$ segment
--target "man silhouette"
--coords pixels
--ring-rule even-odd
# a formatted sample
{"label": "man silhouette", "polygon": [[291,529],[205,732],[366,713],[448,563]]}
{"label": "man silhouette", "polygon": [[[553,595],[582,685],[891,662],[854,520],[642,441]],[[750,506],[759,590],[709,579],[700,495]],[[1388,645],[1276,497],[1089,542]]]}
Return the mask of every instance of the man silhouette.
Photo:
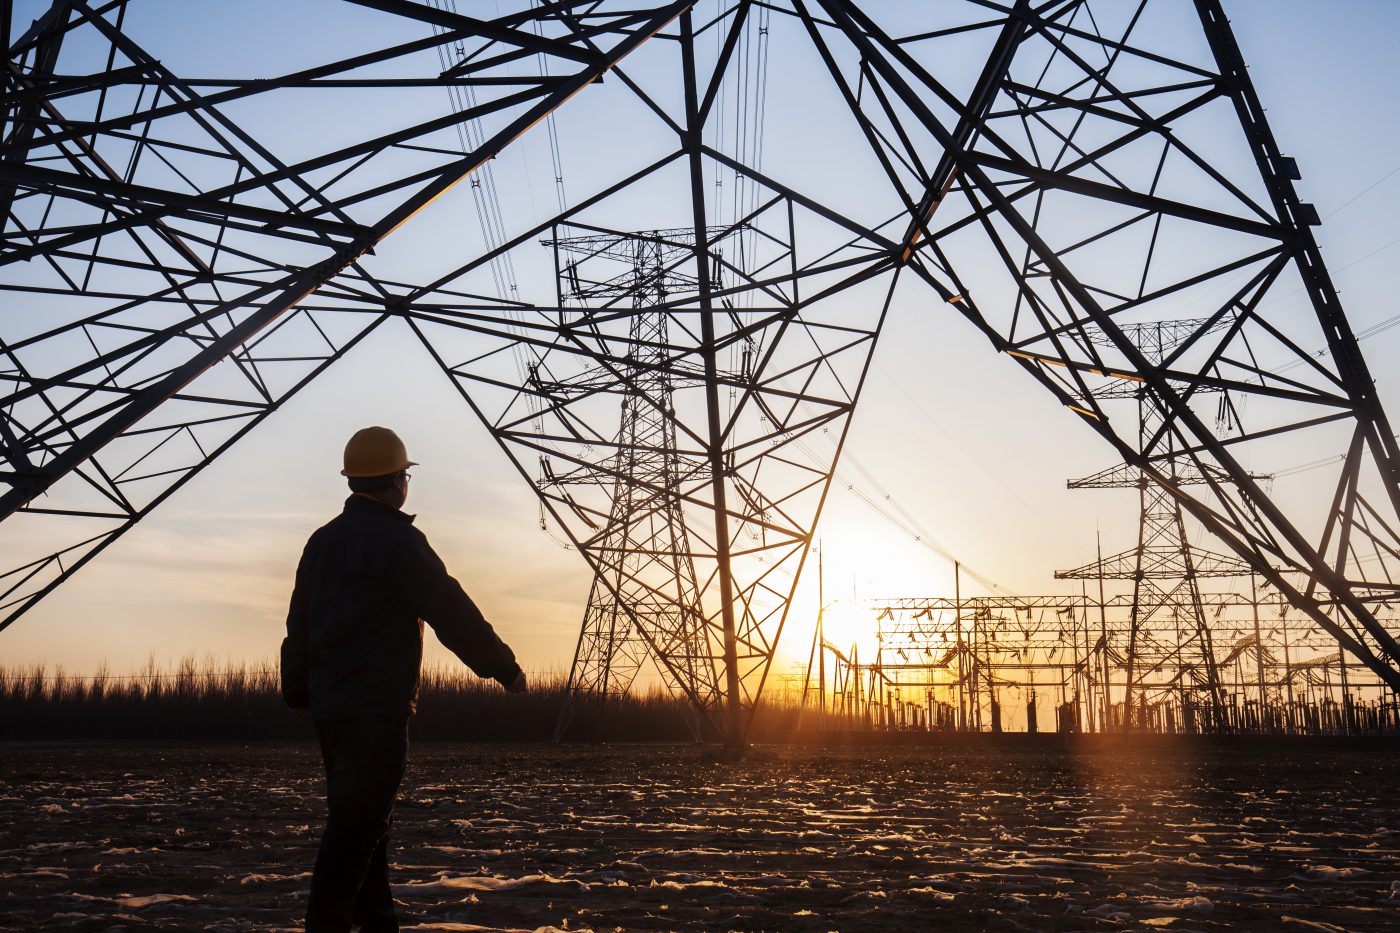
{"label": "man silhouette", "polygon": [[394,803],[406,763],[409,719],[416,709],[425,619],[443,643],[479,676],[495,679],[513,693],[527,690],[526,679],[514,657],[413,524],[414,516],[403,513],[412,465],[402,441],[389,428],[369,427],[355,433],[345,448],[343,472],[352,490],[341,514],[311,535],[298,566],[281,653],[282,693],[289,707],[308,711],[315,724],[326,770],[328,815],[313,874],[306,920],[307,931],[349,931],[353,923],[366,933],[399,930],[388,878],[388,841]]}

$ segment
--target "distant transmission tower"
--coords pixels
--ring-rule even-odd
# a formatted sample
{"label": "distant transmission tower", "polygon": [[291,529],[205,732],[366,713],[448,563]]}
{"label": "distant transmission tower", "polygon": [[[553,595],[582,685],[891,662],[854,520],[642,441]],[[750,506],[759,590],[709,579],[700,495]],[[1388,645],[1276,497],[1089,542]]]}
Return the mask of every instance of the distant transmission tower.
{"label": "distant transmission tower", "polygon": [[[1176,486],[1230,483],[1230,477],[1217,471],[1209,474],[1179,454],[1173,434],[1163,431],[1165,419],[1136,381],[1127,379],[1096,389],[1096,398],[1133,397],[1138,402],[1141,448],[1157,453],[1170,484],[1157,483],[1140,468],[1124,465],[1068,482],[1069,489],[1138,488],[1140,508],[1137,545],[1132,549],[1101,558],[1082,567],[1055,573],[1057,579],[1133,581],[1128,637],[1124,658],[1125,678],[1121,729],[1131,729],[1140,724],[1135,717],[1153,674],[1172,673],[1183,711],[1192,708],[1187,679],[1208,693],[1211,715],[1220,716],[1225,706],[1210,625],[1201,596],[1200,579],[1248,576],[1252,568],[1241,559],[1190,544],[1182,502],[1168,490]],[[1147,357],[1157,365],[1204,328],[1221,326],[1208,320],[1179,320],[1130,325],[1124,327]],[[1199,391],[1219,396],[1220,419],[1232,417],[1229,399],[1220,389],[1206,385]],[[1105,722],[1111,722],[1108,681],[1105,677]],[[1114,645],[1099,645],[1105,665]]]}
{"label": "distant transmission tower", "polygon": [[[723,664],[723,635],[706,622],[682,497],[683,483],[709,473],[704,458],[683,455],[678,447],[674,409],[676,380],[686,378],[668,369],[670,316],[666,304],[669,294],[693,291],[697,282],[685,270],[695,248],[693,229],[668,229],[628,235],[593,234],[544,241],[554,248],[562,302],[604,314],[630,316],[628,348],[620,365],[626,386],[613,458],[605,470],[594,470],[598,483],[612,486],[612,507],[594,536],[583,544],[597,554],[597,564],[556,733],[561,738],[581,702],[621,698],[649,657],[653,659],[669,687],[701,707],[714,707],[721,695],[718,673]],[[568,475],[556,474],[549,456],[541,456],[541,483],[559,489],[583,478],[578,467]],[[568,384],[547,384],[535,374],[534,385],[547,395],[583,391],[587,378]],[[715,229],[708,238],[718,242],[726,231]]]}

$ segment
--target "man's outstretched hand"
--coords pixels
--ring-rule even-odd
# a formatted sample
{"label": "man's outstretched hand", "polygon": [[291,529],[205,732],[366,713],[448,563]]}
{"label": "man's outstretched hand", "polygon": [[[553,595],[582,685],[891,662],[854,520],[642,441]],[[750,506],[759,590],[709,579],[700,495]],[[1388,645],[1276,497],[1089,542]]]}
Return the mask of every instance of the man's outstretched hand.
{"label": "man's outstretched hand", "polygon": [[526,675],[522,669],[513,681],[505,686],[506,691],[510,693],[526,693],[528,690],[528,685]]}

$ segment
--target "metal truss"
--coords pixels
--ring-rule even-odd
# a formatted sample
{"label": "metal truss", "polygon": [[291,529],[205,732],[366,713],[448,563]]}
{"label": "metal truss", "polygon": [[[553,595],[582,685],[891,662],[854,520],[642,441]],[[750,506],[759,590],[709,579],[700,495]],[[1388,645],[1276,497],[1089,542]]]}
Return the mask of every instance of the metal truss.
{"label": "metal truss", "polygon": [[[177,74],[151,42],[208,42],[189,7],[155,29],[140,0],[57,0],[32,28],[5,35],[0,344],[6,621],[30,608],[388,317],[403,317],[508,455],[646,641],[634,599],[656,581],[605,561],[622,491],[666,501],[687,532],[667,547],[690,558],[721,703],[684,676],[678,650],[652,639],[646,647],[726,741],[740,743],[760,692],[883,318],[896,296],[924,295],[932,312],[964,316],[1019,367],[1387,683],[1400,687],[1400,646],[1371,601],[1397,591],[1387,567],[1400,555],[1396,443],[1308,226],[1316,214],[1296,196],[1296,166],[1278,152],[1219,4],[1066,0],[896,5],[877,13],[841,0],[625,4],[599,0],[518,2],[490,21],[458,14],[450,3],[356,0],[330,6],[371,18],[359,38],[309,36],[285,71],[213,78]],[[565,142],[593,170],[581,201],[474,246],[421,219],[537,122],[595,103],[606,122]],[[677,230],[677,288],[645,309],[602,291],[550,295],[491,286],[491,270],[507,257],[539,265],[540,240]],[[720,130],[742,60],[758,38],[788,47],[809,71],[769,141],[787,145],[776,170]],[[1300,502],[1275,500],[1246,467],[1266,473],[1299,445],[1345,453],[1320,522]],[[620,465],[622,400],[650,406],[675,480],[641,482]],[[1203,320],[1155,360],[1130,325]],[[606,250],[578,265],[579,284],[610,282]],[[1248,414],[1218,426],[1208,407],[1223,391]],[[340,117],[333,135],[293,129],[327,113]],[[634,329],[637,316],[666,317],[665,334]]]}
{"label": "metal truss", "polygon": [[[1032,613],[1047,610],[1062,612],[1101,605],[1116,609],[1132,608],[1132,594],[1107,594],[1103,600],[1084,594],[969,596],[962,599],[948,596],[926,597],[903,597],[869,601],[868,609],[878,617],[891,618],[897,614],[909,614],[914,621],[927,617],[932,613],[956,612],[959,606],[973,607],[980,612],[1015,612]],[[1248,594],[1203,592],[1201,596],[1202,604],[1208,608],[1251,606],[1254,602]]]}
{"label": "metal truss", "polygon": [[[646,652],[692,703],[711,733],[741,742],[770,665],[788,605],[897,279],[892,260],[843,229],[838,247],[804,251],[794,231],[820,226],[825,219],[788,192],[770,191],[732,224],[714,233],[697,205],[694,229],[651,236],[660,253],[691,272],[671,278],[665,298],[639,308],[619,290],[582,285],[553,305],[490,306],[451,292],[448,281],[411,303],[411,322],[424,344],[538,492],[551,518],[592,566],[595,577],[570,689],[611,691],[630,678]],[[589,211],[607,212],[606,197],[586,202],[549,230],[548,243],[577,250],[582,230],[613,243],[640,238],[585,220]],[[632,259],[600,248],[561,266],[561,282],[606,283],[630,276]],[[663,158],[663,165],[685,157],[690,178],[700,178],[699,152]],[[840,300],[866,283],[877,285],[861,307]],[[625,611],[631,626],[621,625],[615,610]],[[823,435],[834,445],[813,448]]]}
{"label": "metal truss", "polygon": [[[4,83],[5,133],[0,175],[5,307],[0,356],[4,493],[0,498],[12,566],[0,574],[4,627],[59,585],[392,314],[402,289],[366,270],[363,261],[379,242],[617,62],[677,15],[680,3],[563,24],[554,6],[486,22],[399,0],[359,3],[380,12],[365,49],[324,49],[316,61],[277,75],[191,81],[171,72],[122,27],[140,14],[140,3],[57,0],[31,28],[10,43]],[[345,106],[347,95],[393,91],[406,110],[445,87],[471,88],[474,104],[463,111],[413,120],[396,111],[360,115],[352,139],[318,149],[319,138],[284,146],[284,118],[312,107]],[[454,129],[468,120],[487,127],[477,146],[464,151]],[[458,66],[442,72],[432,51],[447,44],[466,49]],[[541,56],[553,64],[536,76],[518,76],[511,64]]]}
{"label": "metal truss", "polygon": [[[704,732],[741,745],[772,662],[788,609],[877,338],[901,278],[889,235],[763,173],[715,140],[718,107],[743,38],[760,28],[756,4],[718,5],[719,15],[703,20],[686,11],[660,38],[675,43],[678,73],[640,76],[624,69],[608,109],[636,108],[665,143],[644,160],[613,151],[619,177],[544,223],[513,237],[412,295],[405,308],[425,347],[539,494],[549,517],[594,570],[594,585],[572,673],[570,693],[608,693],[628,682],[645,655],[655,662],[668,682],[689,698]],[[499,257],[527,264],[539,238],[556,251],[553,300],[482,302],[478,283]],[[638,301],[638,249],[645,245],[659,263]],[[711,188],[722,177],[743,193],[729,205],[711,203]]]}
{"label": "metal truss", "polygon": [[[1129,469],[1126,473],[1111,471],[1068,483],[1069,488],[1127,486],[1139,489],[1140,513],[1137,547],[1072,570],[1056,572],[1056,579],[1100,579],[1132,581],[1132,609],[1127,637],[1123,721],[1125,728],[1133,728],[1139,678],[1145,669],[1160,670],[1166,662],[1181,668],[1187,653],[1197,658],[1195,686],[1208,692],[1212,709],[1223,712],[1225,705],[1209,618],[1201,601],[1201,579],[1250,575],[1249,565],[1235,556],[1216,553],[1190,544],[1182,503],[1141,471]],[[1210,320],[1127,325],[1125,330],[1155,363],[1161,363]],[[1142,391],[1132,388],[1139,405],[1140,440],[1144,448],[1161,429],[1161,419]],[[1177,458],[1164,461],[1163,468],[1176,487],[1208,483],[1208,476],[1192,464],[1181,470]],[[1170,645],[1174,656],[1151,666],[1139,664],[1139,647],[1149,639]],[[1221,394],[1221,413],[1228,411],[1228,395],[1211,386],[1201,391]],[[1111,396],[1123,392],[1123,385],[1108,385],[1100,394]],[[1171,447],[1172,436],[1167,434],[1166,447]],[[1185,676],[1176,681],[1185,689]]]}
{"label": "metal truss", "polygon": [[[682,499],[686,478],[707,479],[707,464],[681,458],[672,412],[677,381],[666,364],[670,314],[663,307],[672,291],[692,292],[697,282],[685,272],[694,253],[694,230],[678,229],[623,236],[587,235],[545,241],[554,250],[563,303],[576,303],[582,310],[631,308],[620,422],[611,463],[605,475],[585,467],[557,473],[549,456],[540,456],[541,480],[574,504],[571,489],[592,482],[611,484],[611,510],[589,543],[590,555],[601,569],[593,580],[555,737],[562,738],[579,703],[625,696],[648,657],[662,658],[661,670],[671,689],[697,698],[700,708],[718,708],[723,698],[718,678],[723,664],[724,633],[707,624]],[[600,365],[584,377],[563,384],[545,381],[536,367],[529,380],[556,404],[584,391],[616,389],[618,380]],[[727,231],[713,229],[706,232],[714,260]]]}
{"label": "metal truss", "polygon": [[[1217,687],[1203,691],[1205,659],[1181,651],[1177,636],[1159,626],[1148,628],[1136,624],[1136,599],[1133,593],[907,598],[872,601],[865,605],[880,646],[876,658],[864,665],[845,662],[869,677],[862,694],[870,703],[897,706],[911,702],[933,713],[938,706],[949,710],[941,728],[984,728],[998,720],[994,710],[1015,693],[1034,705],[1036,691],[1059,707],[1059,728],[1106,732],[1130,728],[1157,731],[1316,731],[1318,715],[1330,721],[1328,732],[1372,731],[1365,709],[1387,708],[1393,724],[1394,696],[1372,671],[1338,651],[1334,640],[1276,591],[1250,588],[1242,592],[1200,592],[1217,643],[1211,660]],[[1140,632],[1135,659],[1122,650],[1134,628]]]}

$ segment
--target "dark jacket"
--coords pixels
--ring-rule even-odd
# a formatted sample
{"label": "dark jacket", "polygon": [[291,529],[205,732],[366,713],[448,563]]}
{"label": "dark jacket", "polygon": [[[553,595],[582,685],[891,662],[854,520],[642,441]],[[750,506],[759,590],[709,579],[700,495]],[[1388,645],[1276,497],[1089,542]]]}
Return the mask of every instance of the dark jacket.
{"label": "dark jacket", "polygon": [[416,709],[425,619],[441,641],[478,675],[509,684],[521,672],[510,649],[503,643],[406,514],[368,496],[351,495],[340,515],[311,535],[298,566],[281,653],[283,698],[292,708],[309,708],[315,720],[330,720],[384,714],[412,714]]}

